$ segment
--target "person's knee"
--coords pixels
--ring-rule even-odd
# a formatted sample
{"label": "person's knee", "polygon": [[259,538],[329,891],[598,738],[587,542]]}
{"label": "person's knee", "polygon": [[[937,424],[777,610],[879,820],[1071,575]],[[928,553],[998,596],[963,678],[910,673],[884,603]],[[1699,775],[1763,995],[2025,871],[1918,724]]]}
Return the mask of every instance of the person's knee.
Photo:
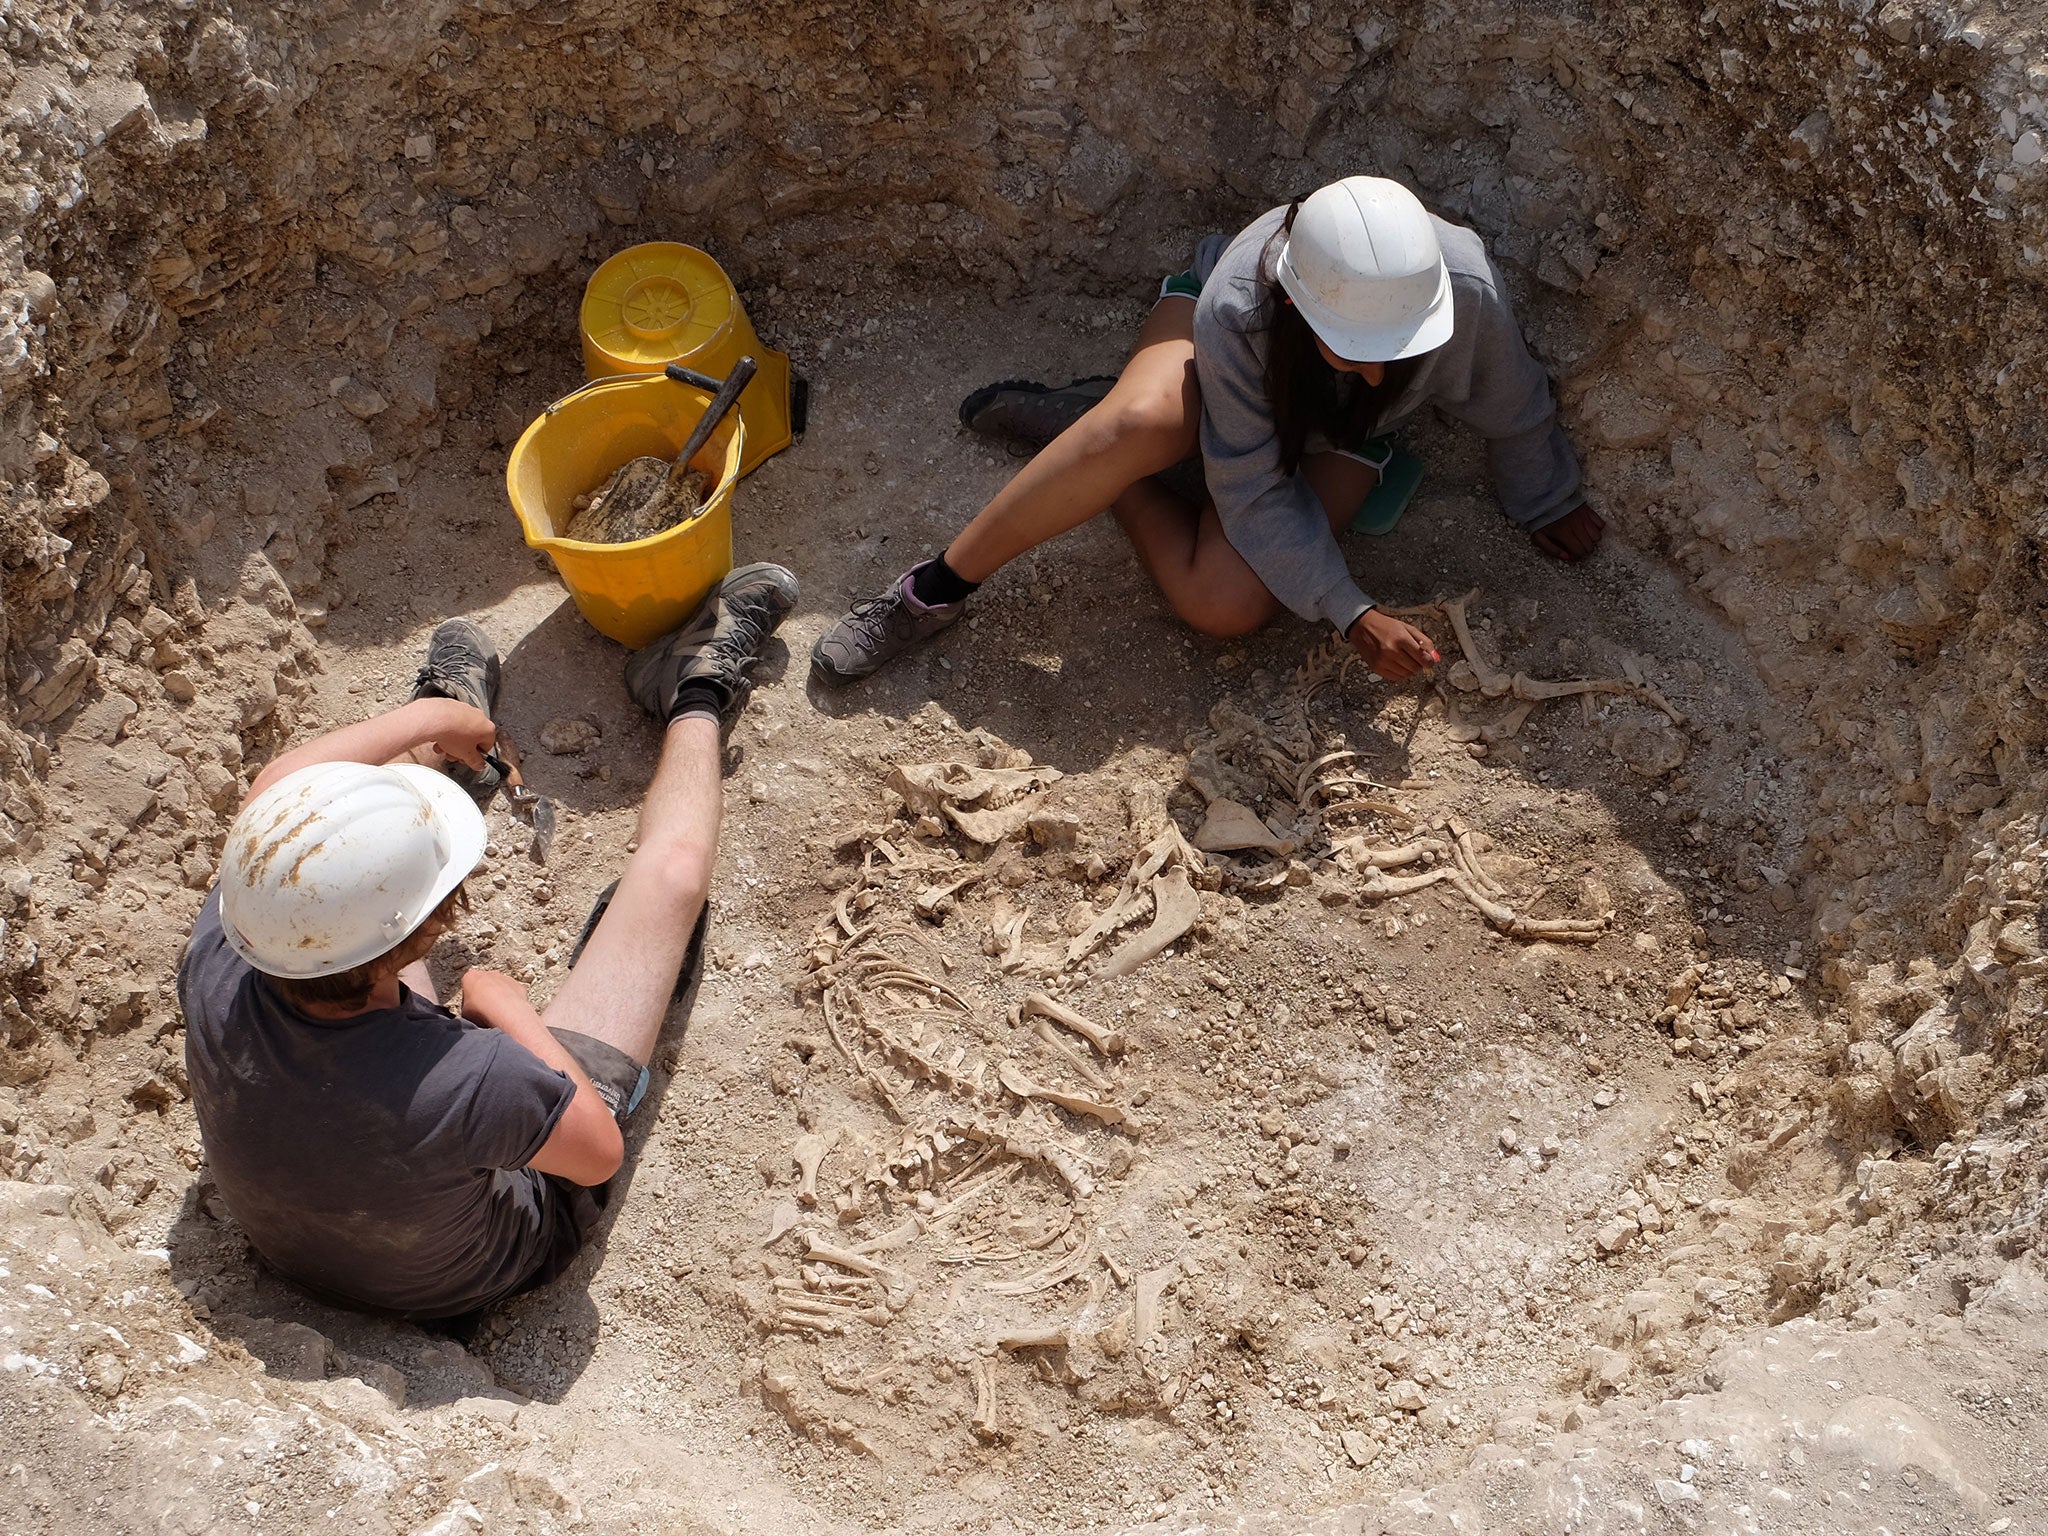
{"label": "person's knee", "polygon": [[1273,603],[1265,593],[1206,592],[1188,597],[1175,605],[1180,617],[1197,631],[1215,638],[1236,638],[1261,628],[1272,617]]}
{"label": "person's knee", "polygon": [[635,855],[646,865],[650,894],[672,915],[679,917],[693,914],[708,898],[715,851],[694,839],[679,839],[658,844],[644,843]]}
{"label": "person's knee", "polygon": [[1180,392],[1150,386],[1113,391],[1089,415],[1090,426],[1104,447],[1131,454],[1147,463],[1146,474],[1170,466],[1191,454],[1196,448],[1198,415]]}

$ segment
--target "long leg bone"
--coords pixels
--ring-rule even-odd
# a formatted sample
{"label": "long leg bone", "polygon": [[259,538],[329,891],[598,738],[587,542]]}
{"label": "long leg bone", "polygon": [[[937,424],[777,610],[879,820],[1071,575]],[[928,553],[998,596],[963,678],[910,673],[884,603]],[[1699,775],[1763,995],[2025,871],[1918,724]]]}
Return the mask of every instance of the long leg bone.
{"label": "long leg bone", "polygon": [[1011,1351],[1039,1348],[1065,1348],[1070,1347],[1072,1322],[1059,1323],[1027,1327],[999,1336],[996,1342],[999,1348]]}
{"label": "long leg bone", "polygon": [[1023,1099],[1051,1103],[1072,1113],[1092,1118],[1111,1126],[1120,1126],[1135,1137],[1143,1127],[1132,1112],[1117,1104],[1070,1093],[1035,1082],[1014,1063],[1005,1061],[997,1066],[998,1079],[1005,1089]]}
{"label": "long leg bone", "polygon": [[1040,991],[1032,991],[1023,1001],[1021,1011],[1025,1016],[1036,1015],[1041,1016],[1080,1036],[1105,1057],[1122,1056],[1129,1048],[1129,1040],[1118,1031],[1095,1024],[1079,1013]]}

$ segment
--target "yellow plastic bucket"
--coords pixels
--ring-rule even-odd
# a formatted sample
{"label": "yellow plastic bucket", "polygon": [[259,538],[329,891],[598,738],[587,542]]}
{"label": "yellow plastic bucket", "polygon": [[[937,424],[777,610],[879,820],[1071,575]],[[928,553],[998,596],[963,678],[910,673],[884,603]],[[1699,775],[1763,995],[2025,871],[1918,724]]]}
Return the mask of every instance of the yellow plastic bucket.
{"label": "yellow plastic bucket", "polygon": [[747,435],[741,412],[729,413],[691,463],[717,481],[711,495],[694,518],[649,538],[618,544],[591,543],[558,536],[572,515],[574,498],[599,487],[614,470],[637,456],[675,457],[711,401],[708,393],[658,374],[627,374],[591,382],[553,404],[525,430],[512,450],[506,472],[507,492],[529,546],[546,552],[583,616],[598,631],[630,648],[641,647],[681,623],[733,567],[731,500],[741,469]]}
{"label": "yellow plastic bucket", "polygon": [[624,374],[657,373],[673,362],[722,380],[741,356],[754,356],[759,372],[741,395],[738,410],[745,424],[746,454],[739,471],[743,475],[792,443],[791,372],[788,355],[763,347],[733,286],[716,260],[701,250],[677,242],[652,242],[631,247],[602,263],[587,284],[579,314],[586,373],[592,380]]}

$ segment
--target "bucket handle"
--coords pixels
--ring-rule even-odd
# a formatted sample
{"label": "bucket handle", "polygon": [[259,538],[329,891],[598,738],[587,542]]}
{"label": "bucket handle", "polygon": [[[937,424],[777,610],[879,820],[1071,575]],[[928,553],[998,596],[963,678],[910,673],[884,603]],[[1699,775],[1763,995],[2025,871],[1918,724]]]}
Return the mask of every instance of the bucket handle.
{"label": "bucket handle", "polygon": [[[663,370],[666,377],[716,395],[722,386],[722,380],[672,362]],[[618,374],[590,380],[545,407],[542,413],[544,417],[550,417],[577,397],[590,390],[621,381],[646,376],[637,374]]]}

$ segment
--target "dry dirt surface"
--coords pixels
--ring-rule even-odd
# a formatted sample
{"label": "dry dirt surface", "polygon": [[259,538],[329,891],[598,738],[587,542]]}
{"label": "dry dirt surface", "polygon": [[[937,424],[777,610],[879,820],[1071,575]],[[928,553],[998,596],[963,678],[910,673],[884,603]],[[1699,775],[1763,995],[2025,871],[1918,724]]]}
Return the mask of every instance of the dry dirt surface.
{"label": "dry dirt surface", "polygon": [[[2042,168],[2048,63],[2036,14],[1799,2],[1752,15],[1685,8],[1196,6],[654,6],[642,0],[69,4],[4,5],[0,311],[0,1531],[940,1533],[2013,1532],[2047,1531],[2043,849]],[[443,987],[480,962],[553,990],[593,896],[622,866],[658,739],[504,502],[506,449],[578,373],[575,297],[605,255],[651,237],[704,244],[813,384],[810,432],[737,488],[738,558],[785,562],[805,585],[733,740],[707,968],[671,1021],[609,1228],[571,1273],[458,1338],[324,1308],[261,1267],[209,1179],[185,1087],[172,970],[249,776],[282,745],[401,701],[435,622],[471,615],[505,655],[502,724],[557,819],[546,855],[501,801],[471,916],[434,959]],[[841,610],[944,542],[1017,462],[954,423],[973,386],[1113,370],[1157,285],[1200,235],[1354,169],[1400,176],[1489,239],[1558,392],[1612,536],[1595,561],[1559,568],[1499,520],[1480,443],[1428,419],[1407,432],[1429,478],[1397,530],[1346,544],[1363,583],[1438,638],[1437,677],[1387,686],[1293,621],[1226,643],[1179,626],[1105,522],[1020,559],[937,643],[854,691],[809,683],[807,648]]]}

